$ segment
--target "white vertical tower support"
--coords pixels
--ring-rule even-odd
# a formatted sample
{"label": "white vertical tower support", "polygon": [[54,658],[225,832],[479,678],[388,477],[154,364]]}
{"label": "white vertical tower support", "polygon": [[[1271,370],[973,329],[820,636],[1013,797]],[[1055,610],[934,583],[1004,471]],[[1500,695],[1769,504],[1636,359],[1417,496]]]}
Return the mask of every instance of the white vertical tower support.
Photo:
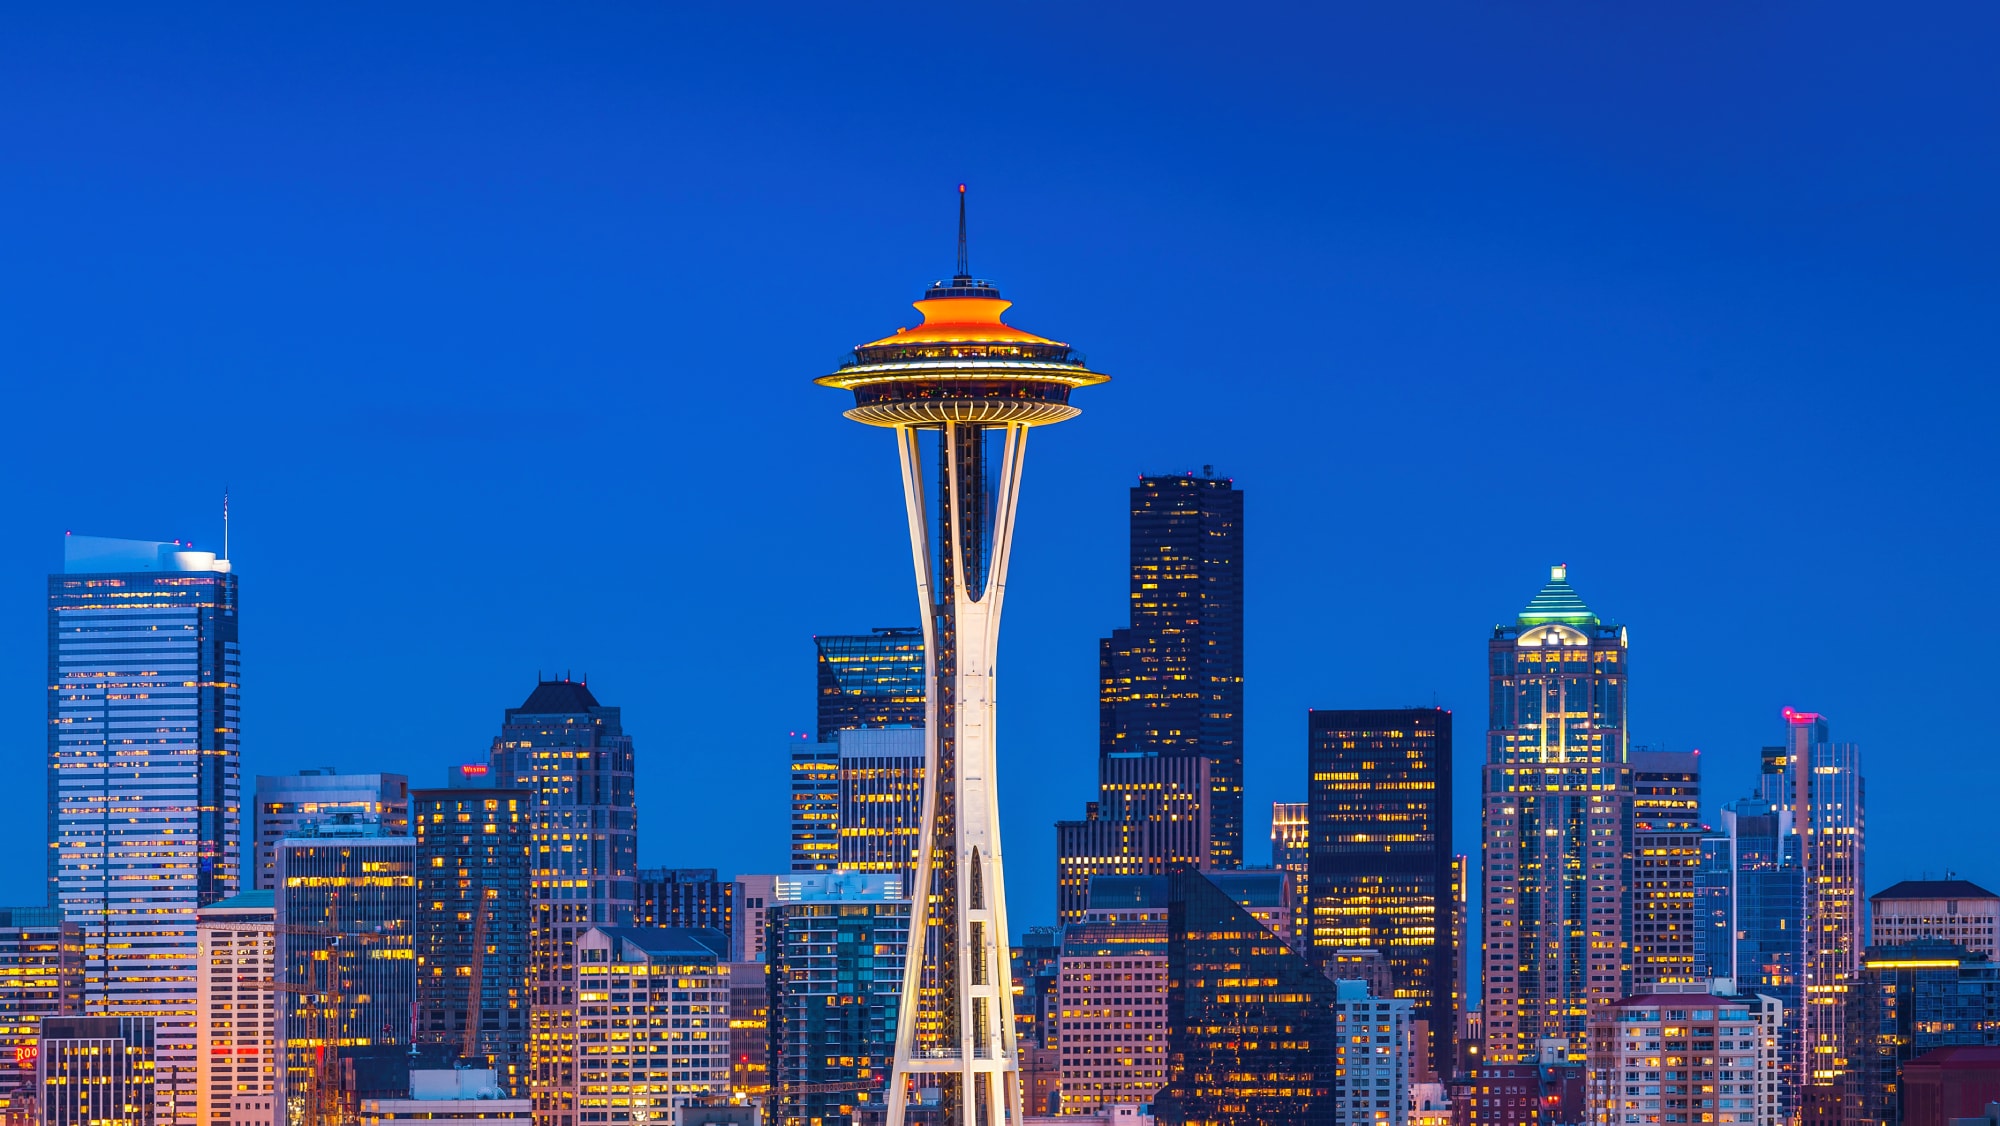
{"label": "white vertical tower support", "polygon": [[[887,1101],[887,1126],[905,1126],[911,1090],[937,1091],[940,1126],[1020,1126],[1024,1109],[1012,1007],[1010,954],[996,785],[995,677],[998,633],[1028,429],[1073,418],[1072,390],[1108,382],[1066,344],[1009,326],[1001,318],[1010,305],[990,282],[971,277],[966,254],[964,188],[961,184],[958,269],[915,303],[925,323],[856,347],[849,363],[815,382],[855,395],[848,419],[896,432],[926,650],[926,759],[922,824],[911,896],[913,903]],[[925,470],[925,442],[936,442],[934,479]]]}

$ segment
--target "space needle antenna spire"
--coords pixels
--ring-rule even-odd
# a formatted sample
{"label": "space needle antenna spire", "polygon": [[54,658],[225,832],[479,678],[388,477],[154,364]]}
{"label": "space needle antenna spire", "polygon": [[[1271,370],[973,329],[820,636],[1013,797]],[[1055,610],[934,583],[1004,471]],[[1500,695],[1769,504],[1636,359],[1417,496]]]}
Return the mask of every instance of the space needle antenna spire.
{"label": "space needle antenna spire", "polygon": [[966,218],[966,185],[961,183],[958,189],[960,207],[959,212],[957,254],[955,281],[970,279]]}

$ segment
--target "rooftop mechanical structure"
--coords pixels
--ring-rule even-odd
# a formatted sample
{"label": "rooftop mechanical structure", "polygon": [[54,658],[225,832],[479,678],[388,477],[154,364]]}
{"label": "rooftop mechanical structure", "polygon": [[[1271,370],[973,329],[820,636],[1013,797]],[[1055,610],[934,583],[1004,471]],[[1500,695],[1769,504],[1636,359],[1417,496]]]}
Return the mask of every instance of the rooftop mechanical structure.
{"label": "rooftop mechanical structure", "polygon": [[936,282],[915,305],[924,323],[855,348],[851,361],[815,382],[854,394],[848,419],[895,430],[925,637],[927,780],[913,892],[914,904],[887,1104],[887,1126],[902,1126],[913,1093],[935,1088],[942,1117],[951,1126],[1020,1124],[1023,1113],[1009,974],[1007,921],[996,787],[995,677],[998,633],[1028,430],[1075,417],[1072,391],[1107,381],[1066,344],[1016,329],[1001,320],[1010,305],[991,282],[971,277],[967,258],[964,187],[960,185],[958,268],[949,282]]}

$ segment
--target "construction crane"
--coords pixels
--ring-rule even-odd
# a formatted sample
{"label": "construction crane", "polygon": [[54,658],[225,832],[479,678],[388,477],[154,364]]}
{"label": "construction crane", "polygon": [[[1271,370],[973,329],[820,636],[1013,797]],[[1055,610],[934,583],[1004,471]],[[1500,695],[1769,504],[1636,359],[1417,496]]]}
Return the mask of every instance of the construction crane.
{"label": "construction crane", "polygon": [[478,1036],[483,1015],[482,1000],[483,967],[486,953],[486,938],[490,906],[497,889],[483,889],[473,928],[467,1001],[467,1019],[461,1054],[467,1061],[478,1057]]}

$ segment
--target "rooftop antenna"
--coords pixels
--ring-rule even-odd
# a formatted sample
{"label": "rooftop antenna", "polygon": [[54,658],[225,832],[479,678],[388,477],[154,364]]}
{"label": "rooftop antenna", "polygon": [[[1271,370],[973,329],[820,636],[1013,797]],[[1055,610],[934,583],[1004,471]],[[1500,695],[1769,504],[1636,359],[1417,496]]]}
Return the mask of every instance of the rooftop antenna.
{"label": "rooftop antenna", "polygon": [[223,543],[222,558],[226,561],[229,557],[229,488],[225,483],[225,489],[222,501],[222,517]]}
{"label": "rooftop antenna", "polygon": [[958,232],[957,258],[955,280],[970,280],[966,219],[966,185],[961,183],[958,189],[960,200],[960,208]]}

